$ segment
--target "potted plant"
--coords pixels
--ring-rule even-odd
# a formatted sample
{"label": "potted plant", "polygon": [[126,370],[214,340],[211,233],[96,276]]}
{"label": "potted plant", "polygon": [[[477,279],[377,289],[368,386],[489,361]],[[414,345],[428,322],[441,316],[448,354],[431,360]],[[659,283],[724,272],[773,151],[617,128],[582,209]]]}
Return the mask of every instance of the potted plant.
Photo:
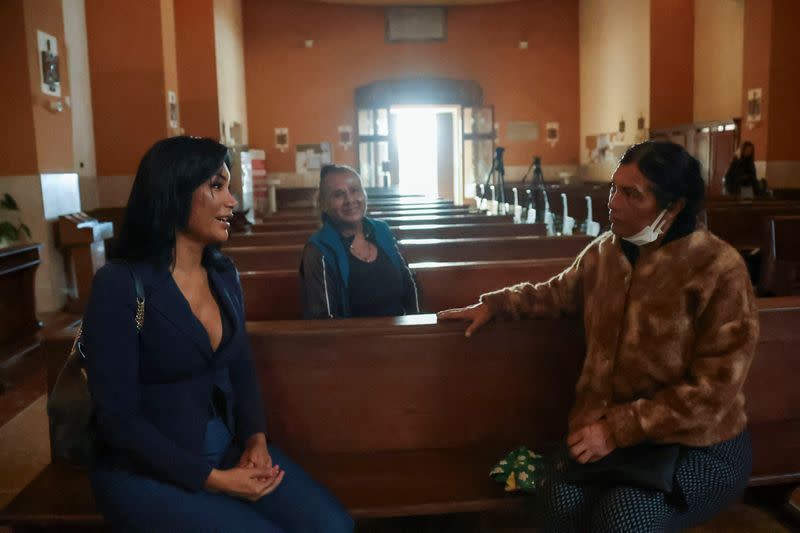
{"label": "potted plant", "polygon": [[[29,239],[31,236],[30,228],[22,222],[17,214],[17,225],[8,220],[0,220],[0,247],[6,247],[18,241],[23,237],[23,232]],[[4,193],[0,202],[0,208],[3,212],[8,211],[18,212],[19,208],[15,200],[10,194]]]}

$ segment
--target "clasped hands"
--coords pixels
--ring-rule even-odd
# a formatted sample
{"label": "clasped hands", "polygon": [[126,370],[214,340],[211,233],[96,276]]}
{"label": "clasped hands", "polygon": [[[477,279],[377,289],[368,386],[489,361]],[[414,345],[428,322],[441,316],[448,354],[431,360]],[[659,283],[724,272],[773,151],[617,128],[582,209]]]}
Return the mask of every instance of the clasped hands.
{"label": "clasped hands", "polygon": [[226,470],[212,469],[211,473],[207,479],[205,485],[208,490],[220,492],[249,501],[256,501],[277,489],[283,479],[285,472],[277,465],[272,465],[272,459],[268,451],[265,435],[261,432],[249,438],[238,463],[235,467]]}

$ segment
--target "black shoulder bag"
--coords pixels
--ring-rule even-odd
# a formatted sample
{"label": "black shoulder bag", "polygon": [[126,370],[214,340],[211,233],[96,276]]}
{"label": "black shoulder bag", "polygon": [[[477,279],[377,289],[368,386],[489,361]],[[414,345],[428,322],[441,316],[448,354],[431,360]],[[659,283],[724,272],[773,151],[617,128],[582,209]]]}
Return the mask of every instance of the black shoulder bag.
{"label": "black shoulder bag", "polygon": [[[87,466],[92,463],[95,453],[95,442],[93,408],[88,386],[88,379],[85,367],[87,356],[83,349],[83,321],[78,328],[68,357],[58,376],[47,402],[47,411],[49,420],[51,440],[51,449],[54,456],[58,456],[77,466]],[[136,294],[136,303],[135,326],[138,332],[143,327],[145,298],[142,282],[131,267]]]}

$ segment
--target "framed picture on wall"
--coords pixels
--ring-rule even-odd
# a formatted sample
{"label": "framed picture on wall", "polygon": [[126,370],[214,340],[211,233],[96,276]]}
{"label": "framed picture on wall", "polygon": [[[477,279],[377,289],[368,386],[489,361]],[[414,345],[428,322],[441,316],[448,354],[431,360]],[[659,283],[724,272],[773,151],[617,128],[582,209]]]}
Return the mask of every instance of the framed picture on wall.
{"label": "framed picture on wall", "polygon": [[41,89],[43,93],[47,95],[61,97],[59,62],[57,38],[40,30],[37,33],[37,42],[40,62],[41,84]]}
{"label": "framed picture on wall", "polygon": [[446,41],[446,9],[442,7],[392,7],[386,9],[386,41],[391,43],[403,42]]}

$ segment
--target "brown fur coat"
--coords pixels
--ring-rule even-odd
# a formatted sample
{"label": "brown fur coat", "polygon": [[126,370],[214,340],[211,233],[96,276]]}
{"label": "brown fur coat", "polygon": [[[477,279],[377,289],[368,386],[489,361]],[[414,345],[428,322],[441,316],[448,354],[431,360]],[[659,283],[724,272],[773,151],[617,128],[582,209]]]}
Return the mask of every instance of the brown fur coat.
{"label": "brown fur coat", "polygon": [[619,237],[609,232],[600,236],[583,251],[569,268],[545,283],[523,283],[480,296],[495,316],[504,318],[582,316],[586,334],[586,358],[576,388],[576,400],[568,418],[571,432],[602,418],[607,421],[619,447],[646,441],[704,446],[727,440],[742,431],[746,424],[742,387],[754,355],[759,329],[756,303],[746,266],[736,250],[703,228],[639,257],[633,268],[622,250]]}

